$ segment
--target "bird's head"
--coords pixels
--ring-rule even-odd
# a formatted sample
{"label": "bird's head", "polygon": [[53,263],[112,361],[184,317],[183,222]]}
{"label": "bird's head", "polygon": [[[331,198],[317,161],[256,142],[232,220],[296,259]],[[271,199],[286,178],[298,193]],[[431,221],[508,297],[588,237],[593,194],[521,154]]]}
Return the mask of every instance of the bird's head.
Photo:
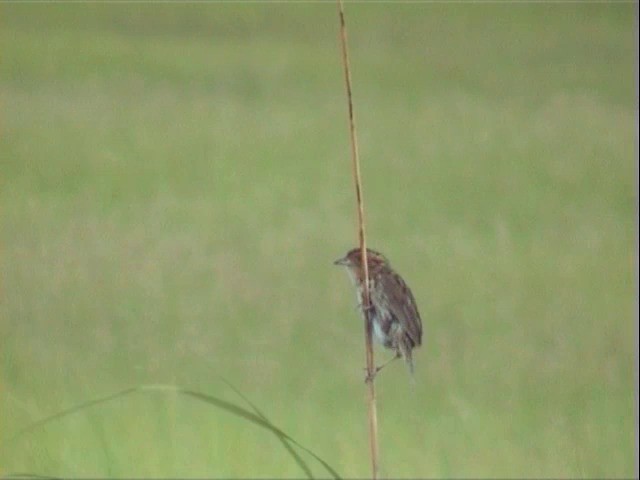
{"label": "bird's head", "polygon": [[[339,259],[334,262],[335,265],[344,266],[350,269],[359,271],[362,265],[362,253],[360,248],[353,248],[345,256]],[[380,253],[371,249],[367,249],[367,262],[369,270],[374,270],[384,266],[388,266],[388,260]]]}

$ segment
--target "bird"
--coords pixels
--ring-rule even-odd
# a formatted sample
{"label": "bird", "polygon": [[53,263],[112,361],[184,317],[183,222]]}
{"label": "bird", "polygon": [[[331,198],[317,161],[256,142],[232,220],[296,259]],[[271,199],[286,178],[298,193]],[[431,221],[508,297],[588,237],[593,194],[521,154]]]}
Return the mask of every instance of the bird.
{"label": "bird", "polygon": [[[368,317],[371,322],[373,336],[382,346],[395,352],[395,356],[374,370],[373,377],[388,364],[398,358],[403,358],[412,376],[414,372],[414,367],[412,350],[422,345],[422,323],[416,302],[410,288],[399,274],[394,271],[386,257],[377,251],[367,248],[367,259],[369,279],[370,304],[368,310]],[[353,248],[343,257],[335,260],[334,265],[346,267],[348,273],[356,288],[359,307],[363,315],[366,315],[364,303],[364,284],[362,266],[362,252],[360,248]],[[372,379],[368,373],[367,380]]]}

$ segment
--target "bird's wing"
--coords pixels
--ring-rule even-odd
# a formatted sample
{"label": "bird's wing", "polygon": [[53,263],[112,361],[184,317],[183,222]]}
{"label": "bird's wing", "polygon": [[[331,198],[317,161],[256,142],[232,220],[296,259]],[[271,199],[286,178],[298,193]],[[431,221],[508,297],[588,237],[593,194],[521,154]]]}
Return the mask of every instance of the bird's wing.
{"label": "bird's wing", "polygon": [[398,320],[405,329],[407,333],[416,346],[421,345],[422,335],[422,323],[415,300],[411,291],[404,281],[398,275],[383,275],[378,279],[383,283],[382,289],[388,296],[388,301],[391,312]]}

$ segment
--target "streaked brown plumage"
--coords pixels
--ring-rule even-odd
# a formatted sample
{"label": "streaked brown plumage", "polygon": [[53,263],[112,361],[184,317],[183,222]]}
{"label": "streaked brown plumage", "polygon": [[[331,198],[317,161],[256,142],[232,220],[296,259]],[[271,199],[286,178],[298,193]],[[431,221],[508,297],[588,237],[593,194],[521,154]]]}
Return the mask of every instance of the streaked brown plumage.
{"label": "streaked brown plumage", "polygon": [[[413,374],[413,363],[412,350],[422,344],[422,323],[414,297],[410,289],[401,277],[391,267],[387,259],[381,253],[367,248],[367,259],[369,275],[370,305],[370,319],[372,323],[374,338],[385,347],[394,350],[396,354],[395,359],[402,356]],[[345,266],[356,287],[359,305],[363,309],[364,284],[361,271],[362,260],[360,248],[353,248],[344,257],[333,262],[337,265]],[[386,363],[376,369],[377,373]]]}

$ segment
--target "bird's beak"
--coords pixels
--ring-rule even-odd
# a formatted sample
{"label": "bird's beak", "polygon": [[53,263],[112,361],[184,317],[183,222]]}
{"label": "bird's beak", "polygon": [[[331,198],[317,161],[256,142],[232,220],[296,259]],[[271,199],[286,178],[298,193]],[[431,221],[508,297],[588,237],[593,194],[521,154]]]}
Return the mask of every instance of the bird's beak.
{"label": "bird's beak", "polygon": [[338,259],[333,262],[335,266],[336,265],[343,266],[347,266],[348,264],[347,260],[344,256],[343,258]]}

